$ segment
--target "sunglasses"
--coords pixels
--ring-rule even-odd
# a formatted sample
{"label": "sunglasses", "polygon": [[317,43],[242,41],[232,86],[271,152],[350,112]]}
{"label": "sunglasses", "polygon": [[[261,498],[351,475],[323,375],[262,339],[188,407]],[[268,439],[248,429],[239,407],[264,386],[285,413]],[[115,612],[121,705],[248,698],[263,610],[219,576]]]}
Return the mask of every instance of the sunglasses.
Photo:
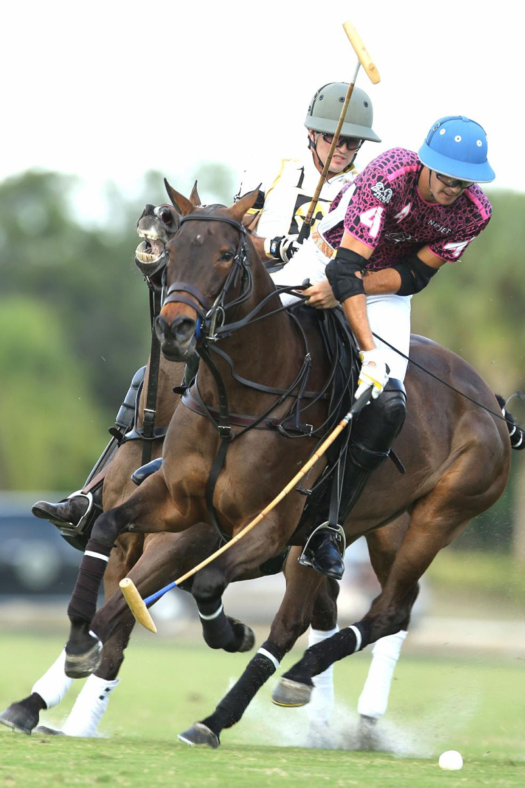
{"label": "sunglasses", "polygon": [[[359,139],[349,137],[339,136],[336,147],[338,148],[346,145],[348,151],[357,151],[361,146],[363,141]],[[333,134],[322,133],[321,135],[323,140],[328,144],[332,144],[334,138]]]}
{"label": "sunglasses", "polygon": [[441,174],[442,173],[435,172],[437,179],[445,185],[450,188],[454,188],[458,187],[462,190],[466,189],[473,185],[474,182],[457,179],[446,176]]}

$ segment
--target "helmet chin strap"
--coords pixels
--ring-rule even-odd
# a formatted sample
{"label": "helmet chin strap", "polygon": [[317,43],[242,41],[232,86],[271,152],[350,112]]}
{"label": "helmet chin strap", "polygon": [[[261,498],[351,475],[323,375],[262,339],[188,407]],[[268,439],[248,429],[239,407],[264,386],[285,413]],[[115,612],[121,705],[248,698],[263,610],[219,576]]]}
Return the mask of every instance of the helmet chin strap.
{"label": "helmet chin strap", "polygon": [[[321,159],[317,150],[317,141],[321,133],[314,131],[314,135],[316,135],[314,143],[308,134],[308,146],[317,160],[320,166],[320,171],[324,170],[325,163]],[[349,163],[341,172],[345,173],[351,169],[358,152],[358,149],[354,154]]]}
{"label": "helmet chin strap", "polygon": [[431,177],[432,171],[429,167],[429,190],[431,197],[434,202],[437,202],[437,200],[434,194],[433,193],[431,185]]}

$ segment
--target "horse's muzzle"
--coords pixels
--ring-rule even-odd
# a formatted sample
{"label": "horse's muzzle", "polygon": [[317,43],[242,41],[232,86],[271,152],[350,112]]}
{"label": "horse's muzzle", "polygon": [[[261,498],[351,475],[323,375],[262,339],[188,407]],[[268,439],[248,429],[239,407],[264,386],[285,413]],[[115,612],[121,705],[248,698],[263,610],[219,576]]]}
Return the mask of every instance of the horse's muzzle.
{"label": "horse's muzzle", "polygon": [[155,328],[156,334],[161,344],[162,353],[170,360],[179,362],[187,360],[188,356],[192,353],[195,339],[196,321],[188,316],[178,316],[169,324],[163,315],[159,315],[155,322]]}

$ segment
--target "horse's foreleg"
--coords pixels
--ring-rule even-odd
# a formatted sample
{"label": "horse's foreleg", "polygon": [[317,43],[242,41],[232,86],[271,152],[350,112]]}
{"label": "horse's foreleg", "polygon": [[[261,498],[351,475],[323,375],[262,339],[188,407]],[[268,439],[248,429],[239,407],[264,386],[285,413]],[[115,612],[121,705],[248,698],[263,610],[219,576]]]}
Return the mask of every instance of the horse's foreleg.
{"label": "horse's foreleg", "polygon": [[12,704],[0,714],[0,723],[19,731],[28,734],[38,725],[40,712],[52,708],[60,703],[73,681],[65,675],[64,668],[66,655],[64,649],[58,658],[40,679],[34,685],[30,696]]}
{"label": "horse's foreleg", "polygon": [[226,615],[222,601],[222,596],[226,587],[226,577],[220,566],[213,565],[196,574],[192,587],[192,593],[196,602],[201,622],[204,640],[209,647],[215,649],[222,649],[231,653],[249,651],[255,643],[255,636],[250,627]]}
{"label": "horse's foreleg", "polygon": [[257,530],[250,532],[245,539],[239,541],[210,565],[196,573],[192,588],[192,594],[196,601],[206,643],[211,647],[216,649],[220,648],[230,652],[247,651],[253,647],[255,640],[252,630],[244,624],[226,616],[223,608],[222,597],[227,586],[232,580],[256,576],[262,563],[276,555],[283,546],[278,535],[283,532],[279,527],[279,516],[273,511],[260,524]]}
{"label": "horse's foreleg", "polygon": [[124,504],[101,515],[95,525],[82,560],[76,585],[67,611],[71,622],[70,636],[66,648],[66,658],[65,669],[67,675],[73,678],[81,678],[91,674],[98,668],[101,660],[102,645],[96,633],[91,630],[91,623],[96,611],[97,597],[113,545],[118,536],[126,529],[133,529],[137,524],[143,531],[150,527],[151,531],[169,529],[170,517],[174,517],[175,513],[169,505],[170,498],[162,473],[157,473],[148,479]]}
{"label": "horse's foreleg", "polygon": [[190,744],[206,744],[213,747],[218,747],[221,730],[232,726],[240,720],[249,704],[258,691],[280,666],[280,662],[284,656],[293,646],[300,635],[305,632],[310,622],[314,599],[323,578],[313,570],[299,565],[297,560],[301,550],[294,547],[290,552],[285,571],[287,586],[284,598],[276,617],[273,622],[268,640],[264,642],[250,662],[240,678],[215,709],[214,713],[178,736],[183,741]]}

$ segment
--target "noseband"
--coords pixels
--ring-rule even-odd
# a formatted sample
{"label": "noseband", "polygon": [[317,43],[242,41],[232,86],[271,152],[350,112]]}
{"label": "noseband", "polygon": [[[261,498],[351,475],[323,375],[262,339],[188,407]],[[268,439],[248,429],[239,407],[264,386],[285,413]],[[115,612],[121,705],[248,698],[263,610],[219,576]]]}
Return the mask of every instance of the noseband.
{"label": "noseband", "polygon": [[[240,235],[234,258],[227,276],[219,294],[213,304],[192,284],[184,282],[175,282],[170,285],[162,306],[171,303],[184,303],[194,309],[199,314],[195,333],[197,340],[205,340],[214,341],[218,338],[216,334],[217,323],[224,324],[225,310],[239,305],[249,298],[253,290],[253,278],[247,253],[246,238],[246,231],[244,226],[235,220],[226,217],[203,215],[190,215],[182,218],[180,224],[190,221],[220,222],[229,224],[238,230]],[[237,298],[225,304],[227,294],[231,287],[235,287],[241,277],[241,292]]]}

